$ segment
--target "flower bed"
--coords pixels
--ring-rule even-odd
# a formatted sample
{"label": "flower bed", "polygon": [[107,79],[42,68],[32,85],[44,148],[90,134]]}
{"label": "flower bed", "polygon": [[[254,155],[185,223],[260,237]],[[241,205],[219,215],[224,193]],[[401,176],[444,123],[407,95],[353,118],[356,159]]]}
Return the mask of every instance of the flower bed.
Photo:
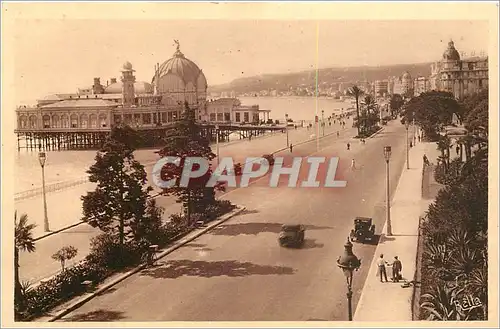
{"label": "flower bed", "polygon": [[[24,295],[24,311],[16,313],[16,320],[21,321],[29,321],[41,315],[64,302],[85,292],[87,288],[82,282],[91,281],[94,285],[100,283],[110,276],[118,271],[137,266],[141,263],[141,257],[150,243],[130,241],[125,244],[121,250],[116,240],[106,234],[102,234],[91,241],[91,250],[84,260],[77,264],[66,269],[62,272],[32,289],[28,289]],[[155,242],[161,248],[177,240],[193,230],[194,226],[188,224],[185,218],[179,215],[171,215],[171,221],[162,227]],[[235,206],[228,201],[217,201],[216,205],[211,206],[203,216],[205,222],[209,222],[233,210]],[[117,262],[118,258],[122,261]]]}

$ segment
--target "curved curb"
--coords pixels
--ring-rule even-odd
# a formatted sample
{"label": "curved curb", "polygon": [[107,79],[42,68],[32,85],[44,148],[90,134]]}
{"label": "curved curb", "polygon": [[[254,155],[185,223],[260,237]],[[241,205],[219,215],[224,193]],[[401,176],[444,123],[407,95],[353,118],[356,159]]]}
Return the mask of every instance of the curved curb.
{"label": "curved curb", "polygon": [[[108,283],[104,285],[100,288],[86,296],[83,297],[68,307],[59,312],[48,320],[48,322],[53,322],[63,317],[81,306],[108,289],[122,281],[147,267],[147,264],[142,264]],[[184,245],[192,241],[226,221],[244,211],[247,208],[243,206],[237,206],[237,208],[231,212],[222,216],[219,220],[191,236],[184,237],[180,241],[174,242],[173,246],[169,247],[157,256],[157,260],[162,258],[183,246]]]}
{"label": "curved curb", "polygon": [[[83,221],[78,221],[80,222],[75,223],[57,230],[48,232],[38,237],[34,238],[34,241],[37,241],[55,234],[60,233],[67,230],[75,227],[85,223],[87,223]],[[161,195],[163,193],[156,193],[158,194],[151,195],[150,198],[155,198]]]}
{"label": "curved curb", "polygon": [[375,136],[384,130],[385,130],[385,126],[383,127],[376,132],[374,133],[368,137],[366,138],[369,139],[375,137]]}
{"label": "curved curb", "polygon": [[86,223],[82,221],[81,221],[79,222],[78,222],[54,231],[51,231],[47,233],[33,239],[35,241],[37,241],[50,236],[64,231],[75,227],[79,225]]}

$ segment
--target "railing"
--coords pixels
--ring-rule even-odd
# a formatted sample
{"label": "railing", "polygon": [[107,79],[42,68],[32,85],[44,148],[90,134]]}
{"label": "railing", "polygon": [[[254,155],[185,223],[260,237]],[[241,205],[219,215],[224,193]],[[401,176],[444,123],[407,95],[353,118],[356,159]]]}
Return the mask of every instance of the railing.
{"label": "railing", "polygon": [[[46,185],[45,189],[47,193],[59,191],[68,188],[75,186],[84,184],[89,182],[88,177],[85,177],[75,180],[55,183]],[[14,199],[16,201],[24,200],[30,198],[35,197],[39,195],[42,195],[43,191],[42,187],[38,187],[40,188],[36,188],[16,193]]]}

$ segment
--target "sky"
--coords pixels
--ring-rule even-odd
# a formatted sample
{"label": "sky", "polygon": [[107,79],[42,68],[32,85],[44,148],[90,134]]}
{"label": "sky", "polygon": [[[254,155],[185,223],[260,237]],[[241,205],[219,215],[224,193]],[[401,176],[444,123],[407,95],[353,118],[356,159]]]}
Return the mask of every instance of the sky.
{"label": "sky", "polygon": [[119,79],[121,66],[126,61],[130,61],[136,71],[137,80],[150,82],[154,72],[154,65],[168,60],[175,51],[174,39],[180,40],[180,50],[203,70],[210,86],[225,83],[237,78],[264,74],[293,72],[309,69],[330,67],[369,66],[431,62],[440,59],[450,39],[454,40],[457,51],[467,53],[488,51],[489,35],[487,21],[441,20],[382,20],[262,20],[136,20],[126,19],[104,20],[74,19],[23,19],[16,21],[12,46],[13,54],[15,99],[18,104],[29,104],[50,93],[74,92],[79,88],[92,85],[94,77],[100,77],[103,85],[114,76]]}

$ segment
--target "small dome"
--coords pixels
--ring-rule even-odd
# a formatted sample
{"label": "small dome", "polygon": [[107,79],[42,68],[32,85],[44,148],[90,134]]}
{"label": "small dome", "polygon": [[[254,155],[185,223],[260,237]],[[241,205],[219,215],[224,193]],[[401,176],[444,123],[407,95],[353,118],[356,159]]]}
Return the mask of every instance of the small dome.
{"label": "small dome", "polygon": [[133,70],[132,64],[130,62],[126,61],[123,65],[123,69],[127,71],[129,71]]}
{"label": "small dome", "polygon": [[454,42],[452,41],[451,40],[448,44],[448,47],[443,54],[443,59],[446,60],[460,61],[460,56],[458,52],[454,46]]}
{"label": "small dome", "polygon": [[411,79],[411,76],[409,72],[407,71],[405,71],[402,76],[402,79]]}
{"label": "small dome", "polygon": [[[142,81],[138,81],[134,83],[134,89],[136,94],[148,94],[153,93],[153,89],[152,85],[146,82]],[[113,83],[109,85],[104,88],[104,93],[107,94],[118,94],[122,93],[122,88],[123,84],[120,80],[119,82]]]}

